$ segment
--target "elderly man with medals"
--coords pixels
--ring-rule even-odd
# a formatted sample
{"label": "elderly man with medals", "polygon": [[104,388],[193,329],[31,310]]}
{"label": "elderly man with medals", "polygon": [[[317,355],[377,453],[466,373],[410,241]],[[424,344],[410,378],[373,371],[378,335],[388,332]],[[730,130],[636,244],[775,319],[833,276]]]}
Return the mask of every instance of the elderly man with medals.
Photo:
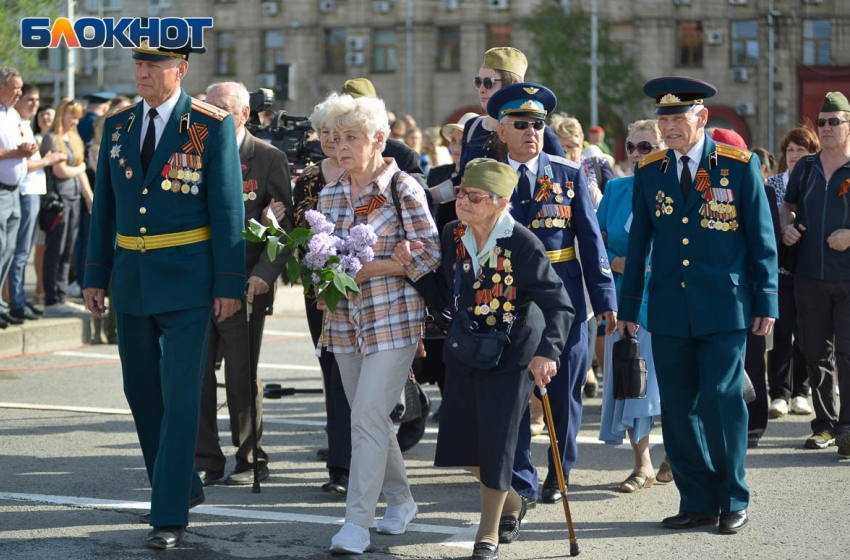
{"label": "elderly man with medals", "polygon": [[[559,375],[553,379],[548,389],[564,473],[568,475],[576,461],[578,452],[576,437],[581,423],[582,407],[581,388],[587,372],[588,356],[585,286],[594,312],[607,321],[609,335],[614,330],[616,321],[616,296],[615,285],[584,174],[579,165],[566,159],[543,152],[544,120],[555,108],[557,100],[551,90],[539,84],[521,83],[502,88],[490,97],[487,107],[489,116],[499,121],[498,134],[509,150],[506,161],[518,174],[518,184],[511,198],[511,213],[515,220],[527,227],[542,241],[555,271],[562,280],[576,310],[576,319],[572,324],[560,362]],[[527,487],[537,488],[537,472],[530,459],[530,442],[529,417],[526,413],[519,434],[512,485],[522,495]],[[561,499],[550,449],[548,473],[538,498],[545,503],[558,503]]]}
{"label": "elderly man with medals", "polygon": [[[647,327],[652,333],[652,345],[661,400],[663,436],[680,496],[679,513],[661,521],[664,528],[680,529],[719,524],[720,533],[733,534],[747,526],[750,491],[744,479],[748,416],[743,396],[744,356],[747,328],[757,335],[768,334],[778,313],[776,244],[769,206],[760,174],[758,158],[746,150],[714,142],[704,130],[709,115],[703,101],[716,93],[714,86],[691,78],[671,77],[654,79],[644,85],[644,93],[654,99],[660,131],[669,150],[653,153],[639,162],[634,181],[633,212],[620,305],[619,334],[634,334],[644,295],[644,277],[648,263],[653,272],[647,288]],[[647,263],[647,251],[652,246],[651,262]]]}

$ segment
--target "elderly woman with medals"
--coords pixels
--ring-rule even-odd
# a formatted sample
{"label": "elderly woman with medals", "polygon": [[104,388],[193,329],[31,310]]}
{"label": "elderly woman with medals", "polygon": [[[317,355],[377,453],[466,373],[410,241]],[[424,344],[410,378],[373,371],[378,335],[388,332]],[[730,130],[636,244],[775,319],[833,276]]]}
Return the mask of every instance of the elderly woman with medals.
{"label": "elderly woman with medals", "polygon": [[454,318],[444,346],[446,378],[435,464],[442,467],[469,467],[480,483],[482,512],[472,559],[498,559],[498,543],[509,543],[517,537],[526,506],[511,485],[511,473],[521,417],[535,384],[543,388],[557,372],[558,364],[575,312],[562,282],[553,269],[540,240],[511,217],[509,202],[518,178],[511,166],[481,157],[468,163],[461,186],[456,189],[458,221],[447,224],[442,237],[442,272]]}

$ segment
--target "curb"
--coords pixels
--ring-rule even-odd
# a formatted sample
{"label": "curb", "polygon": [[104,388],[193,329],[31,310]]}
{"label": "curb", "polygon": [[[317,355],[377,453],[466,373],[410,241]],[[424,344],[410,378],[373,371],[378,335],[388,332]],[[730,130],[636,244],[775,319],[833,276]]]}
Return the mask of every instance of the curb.
{"label": "curb", "polygon": [[68,317],[58,318],[44,318],[34,321],[27,321],[21,325],[11,325],[7,328],[0,331],[0,357],[8,357],[27,354],[60,350],[74,347],[93,342],[98,320],[91,316],[87,317],[81,314]]}

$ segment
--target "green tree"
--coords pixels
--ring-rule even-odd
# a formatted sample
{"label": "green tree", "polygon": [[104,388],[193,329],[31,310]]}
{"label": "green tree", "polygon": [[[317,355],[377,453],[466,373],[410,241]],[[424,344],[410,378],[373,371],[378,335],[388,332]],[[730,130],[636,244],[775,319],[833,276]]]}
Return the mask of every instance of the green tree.
{"label": "green tree", "polygon": [[[590,126],[591,40],[591,15],[576,8],[566,15],[559,7],[543,5],[522,22],[531,35],[532,51],[529,61],[531,67],[542,83],[554,91],[558,98],[558,111],[570,113],[586,126]],[[597,56],[599,124],[605,128],[610,137],[625,135],[627,124],[643,114],[646,99],[642,93],[642,86],[645,80],[635,68],[635,60],[624,54],[618,44],[608,40],[609,25],[600,19],[598,27],[598,52]]]}
{"label": "green tree", "polygon": [[37,49],[24,49],[21,45],[21,35],[20,22],[23,17],[48,17],[53,21],[65,8],[67,2],[59,0],[0,0],[0,65],[16,67],[21,73],[25,81],[31,81],[38,77],[40,73],[38,57],[41,51]]}

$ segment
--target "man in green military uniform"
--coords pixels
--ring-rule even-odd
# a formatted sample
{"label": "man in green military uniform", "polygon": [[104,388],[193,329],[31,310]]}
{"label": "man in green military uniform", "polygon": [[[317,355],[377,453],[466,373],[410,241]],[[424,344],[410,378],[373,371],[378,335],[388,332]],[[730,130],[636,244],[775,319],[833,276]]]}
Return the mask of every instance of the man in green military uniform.
{"label": "man in green military uniform", "polygon": [[651,276],[648,286],[648,321],[662,405],[662,423],[665,445],[680,494],[680,513],[662,520],[664,528],[681,529],[716,524],[720,516],[720,533],[736,533],[748,524],[749,490],[744,479],[744,462],[747,445],[747,410],[743,399],[744,353],[747,328],[757,335],[768,335],[778,314],[776,245],[769,205],[760,175],[758,158],[746,150],[716,143],[703,131],[709,115],[702,102],[717,93],[712,85],[689,78],[659,78],[646,83],[643,91],[654,99],[659,126],[669,150],[650,155],[639,163],[634,185],[633,212],[618,323],[621,336],[634,333],[643,298],[647,251],[652,245]]}
{"label": "man in green military uniform", "polygon": [[240,309],[245,289],[245,245],[238,232],[244,227],[240,164],[232,115],[189,97],[179,85],[188,70],[189,45],[179,49],[151,48],[144,44],[134,49],[135,83],[143,101],[107,118],[100,150],[86,268],[84,294],[87,307],[98,317],[105,311],[105,288],[113,277],[112,305],[115,309],[125,393],[132,411],[152,489],[148,548],[171,548],[181,541],[188,519],[188,507],[204,502],[203,487],[193,467],[199,404],[211,315],[221,322]]}

